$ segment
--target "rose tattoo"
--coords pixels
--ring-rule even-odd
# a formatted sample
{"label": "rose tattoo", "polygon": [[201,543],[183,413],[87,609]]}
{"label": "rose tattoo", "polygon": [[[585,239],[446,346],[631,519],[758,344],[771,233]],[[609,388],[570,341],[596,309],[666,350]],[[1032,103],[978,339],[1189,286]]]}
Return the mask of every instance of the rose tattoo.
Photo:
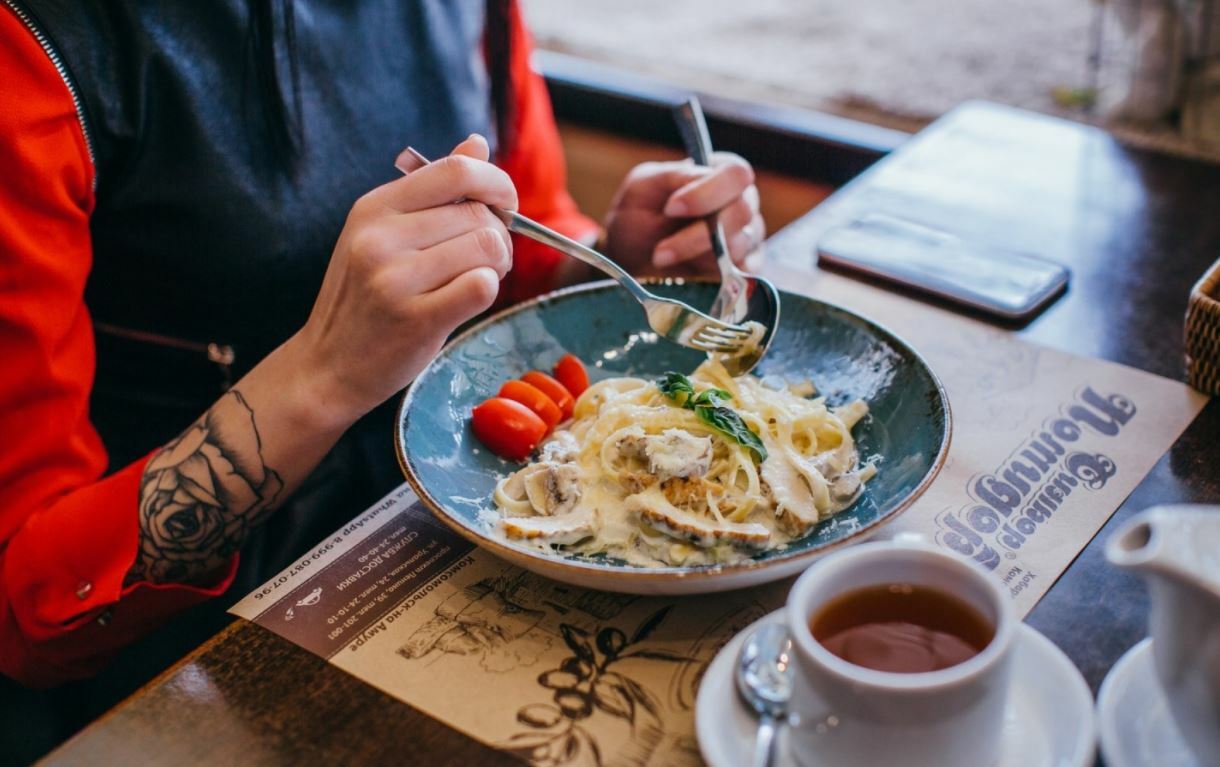
{"label": "rose tattoo", "polygon": [[140,508],[141,537],[138,558],[128,581],[185,582],[217,569],[238,549],[248,532],[274,504],[284,484],[277,473],[264,465],[253,411],[238,390],[230,390],[203,417],[149,460],[142,478]]}

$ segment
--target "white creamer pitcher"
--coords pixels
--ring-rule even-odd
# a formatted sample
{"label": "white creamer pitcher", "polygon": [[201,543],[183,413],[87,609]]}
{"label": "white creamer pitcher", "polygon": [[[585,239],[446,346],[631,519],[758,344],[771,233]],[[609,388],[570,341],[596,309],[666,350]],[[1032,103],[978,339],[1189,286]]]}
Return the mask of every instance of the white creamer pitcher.
{"label": "white creamer pitcher", "polygon": [[1220,764],[1220,506],[1180,505],[1153,507],[1133,517],[1107,541],[1106,554],[1111,564],[1141,573],[1149,584],[1151,599],[1150,629],[1156,672],[1180,732],[1203,765]]}

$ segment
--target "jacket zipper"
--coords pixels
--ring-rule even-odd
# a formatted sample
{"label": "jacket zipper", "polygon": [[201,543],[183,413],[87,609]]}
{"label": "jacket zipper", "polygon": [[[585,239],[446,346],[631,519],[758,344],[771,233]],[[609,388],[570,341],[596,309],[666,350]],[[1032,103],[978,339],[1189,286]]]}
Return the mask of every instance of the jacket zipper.
{"label": "jacket zipper", "polygon": [[55,67],[71,96],[82,132],[88,155],[94,170],[92,187],[96,191],[98,174],[93,141],[85,115],[83,103],[79,92],[60,56],[46,35],[36,24],[26,10],[17,4],[16,0],[2,0],[5,4],[33,35]]}
{"label": "jacket zipper", "polygon": [[202,354],[219,368],[223,376],[222,387],[225,391],[232,385],[232,372],[231,367],[235,361],[235,351],[230,345],[213,342],[202,343],[155,333],[127,328],[102,322],[94,322],[94,329],[98,332],[130,340]]}
{"label": "jacket zipper", "polygon": [[[227,389],[231,384],[231,367],[235,359],[235,352],[231,346],[214,342],[205,344],[144,331],[135,330],[98,322],[94,324],[95,330],[119,337],[202,354],[219,367],[224,378],[223,388]],[[14,0],[3,0],[5,6],[9,8],[34,37],[50,60],[70,93],[82,132],[90,162],[94,167],[93,188],[96,192],[98,173],[93,141],[85,115],[83,102],[78,89],[70,76],[62,59],[46,35],[36,24],[26,10]]]}

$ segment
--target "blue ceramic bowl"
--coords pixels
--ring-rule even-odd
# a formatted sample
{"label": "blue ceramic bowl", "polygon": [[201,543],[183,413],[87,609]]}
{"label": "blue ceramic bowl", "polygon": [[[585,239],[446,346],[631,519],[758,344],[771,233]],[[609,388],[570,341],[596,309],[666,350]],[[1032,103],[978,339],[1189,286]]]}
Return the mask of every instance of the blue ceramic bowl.
{"label": "blue ceramic bowl", "polygon": [[[810,298],[781,291],[782,317],[774,343],[753,374],[812,381],[832,402],[863,397],[871,411],[854,429],[862,459],[878,458],[878,471],[857,502],[784,549],[761,553],[750,561],[732,566],[648,568],[575,556],[548,556],[493,538],[479,517],[481,510],[495,508],[491,498],[496,480],[519,465],[499,459],[479,443],[469,428],[471,408],[498,391],[501,384],[532,369],[549,370],[561,355],[570,351],[589,365],[591,379],[627,375],[651,378],[669,370],[691,371],[705,358],[701,354],[658,338],[648,330],[642,308],[617,284],[602,282],[556,292],[504,311],[472,327],[453,339],[406,392],[397,418],[396,445],[403,470],[416,492],[438,517],[464,537],[514,563],[553,578],[586,587],[637,593],[694,593],[727,590],[783,578],[803,570],[813,558],[829,550],[862,539],[910,505],[930,483],[944,462],[952,433],[949,406],[944,389],[922,358],[892,332],[848,310]],[[652,290],[706,309],[719,287],[710,282],[654,283]]]}

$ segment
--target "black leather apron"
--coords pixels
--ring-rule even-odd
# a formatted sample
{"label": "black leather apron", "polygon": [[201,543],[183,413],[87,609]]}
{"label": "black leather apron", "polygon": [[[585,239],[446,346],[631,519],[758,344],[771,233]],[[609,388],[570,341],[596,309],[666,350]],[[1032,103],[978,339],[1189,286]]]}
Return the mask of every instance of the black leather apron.
{"label": "black leather apron", "polygon": [[[61,60],[80,106],[97,173],[96,207],[91,220],[94,260],[85,298],[97,330],[98,366],[90,413],[117,469],[180,433],[220,395],[226,375],[235,380],[303,325],[347,213],[360,194],[397,176],[392,160],[409,143],[430,156],[441,156],[471,132],[491,133],[488,83],[482,52],[484,5],[481,0],[295,0],[292,5],[295,68],[288,63],[285,2],[275,1],[275,79],[301,131],[294,151],[286,157],[267,121],[252,48],[250,6],[257,0],[18,0]],[[393,401],[356,424],[302,487],[242,550],[239,578],[225,598],[197,608],[122,655],[96,681],[70,686],[55,704],[79,706],[70,731],[224,625],[223,608],[264,581],[402,480],[391,446]]]}

